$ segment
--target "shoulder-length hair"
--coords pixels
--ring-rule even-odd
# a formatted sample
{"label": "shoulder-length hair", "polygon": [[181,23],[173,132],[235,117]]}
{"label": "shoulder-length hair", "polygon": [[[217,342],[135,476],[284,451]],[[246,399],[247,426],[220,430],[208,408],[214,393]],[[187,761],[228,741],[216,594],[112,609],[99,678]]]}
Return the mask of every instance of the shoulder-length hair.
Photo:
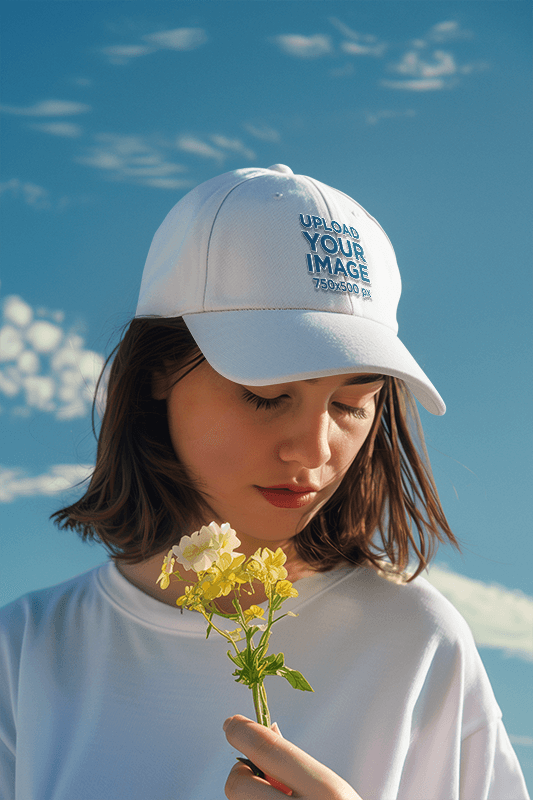
{"label": "shoulder-length hair", "polygon": [[[109,358],[99,382],[108,369],[107,396],[98,443],[96,467],[83,497],[77,502],[51,515],[58,527],[77,531],[84,540],[101,540],[114,559],[135,564],[170,549],[182,536],[206,521],[208,505],[173,449],[169,434],[165,401],[152,399],[153,376],[178,373],[181,379],[205,360],[182,318],[135,318]],[[385,558],[398,573],[404,571],[413,555],[419,560],[413,578],[426,567],[439,540],[458,545],[441,507],[426,453],[414,399],[401,380],[383,375],[384,384],[379,393],[373,427],[334,495],[293,539],[299,557],[319,571],[327,571],[340,562],[367,563],[380,570]],[[420,440],[416,446],[410,427]]]}

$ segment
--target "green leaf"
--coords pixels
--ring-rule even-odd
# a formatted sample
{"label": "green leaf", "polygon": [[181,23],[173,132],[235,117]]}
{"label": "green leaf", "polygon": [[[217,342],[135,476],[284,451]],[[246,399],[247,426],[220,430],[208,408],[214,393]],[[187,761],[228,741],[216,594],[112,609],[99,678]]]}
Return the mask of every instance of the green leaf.
{"label": "green leaf", "polygon": [[228,656],[237,666],[242,668],[245,667],[245,662],[243,658],[244,653],[241,652],[234,655],[231,651],[227,651]]}
{"label": "green leaf", "polygon": [[276,672],[276,674],[286,678],[292,687],[304,691],[314,691],[307,680],[305,678],[299,671],[293,670],[285,666],[284,666]]}
{"label": "green leaf", "polygon": [[260,660],[258,664],[258,668],[261,676],[264,677],[268,675],[277,675],[279,671],[284,665],[284,653],[280,653],[276,655],[272,654]]}

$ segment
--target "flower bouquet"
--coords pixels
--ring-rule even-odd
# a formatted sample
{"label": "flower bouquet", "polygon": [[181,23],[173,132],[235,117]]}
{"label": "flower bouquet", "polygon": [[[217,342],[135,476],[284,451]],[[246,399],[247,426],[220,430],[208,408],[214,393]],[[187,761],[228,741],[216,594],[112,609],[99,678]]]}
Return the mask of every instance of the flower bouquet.
{"label": "flower bouquet", "polygon": [[[165,556],[157,582],[163,590],[169,587],[171,576],[184,580],[174,569],[176,562],[196,574],[196,582],[185,587],[184,594],[177,599],[177,606],[201,612],[207,622],[206,639],[213,630],[225,638],[232,647],[227,653],[236,668],[233,674],[236,680],[248,686],[252,692],[257,721],[270,728],[271,722],[264,682],[267,676],[277,675],[285,678],[294,688],[306,691],[314,691],[301,673],[286,666],[283,653],[268,654],[272,625],[287,616],[298,616],[290,611],[276,616],[286,599],[298,595],[291,582],[287,580],[286,555],[280,547],[275,552],[267,548],[259,549],[249,558],[235,551],[241,543],[229,523],[219,524],[212,522],[190,536],[185,536]],[[242,591],[252,594],[257,580],[262,584],[268,602],[266,611],[257,604],[243,610],[239,599]],[[225,614],[216,606],[216,599],[234,593],[232,601],[234,612]],[[240,626],[233,630],[222,629],[212,619],[216,616],[235,621]],[[285,787],[266,776],[270,783],[289,793]]]}

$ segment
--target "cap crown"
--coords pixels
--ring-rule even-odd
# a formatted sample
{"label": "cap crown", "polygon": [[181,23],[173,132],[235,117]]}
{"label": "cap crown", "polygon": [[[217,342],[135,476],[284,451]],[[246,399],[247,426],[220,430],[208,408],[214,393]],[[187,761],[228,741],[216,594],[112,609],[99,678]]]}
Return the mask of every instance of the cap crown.
{"label": "cap crown", "polygon": [[277,165],[268,169],[242,169],[214,178],[195,188],[172,209],[156,233],[149,252],[143,277],[137,315],[178,316],[205,312],[272,309],[304,309],[346,314],[373,320],[397,332],[396,311],[401,291],[401,281],[392,245],[380,225],[354,200],[341,192],[306,176],[294,175],[288,167]]}

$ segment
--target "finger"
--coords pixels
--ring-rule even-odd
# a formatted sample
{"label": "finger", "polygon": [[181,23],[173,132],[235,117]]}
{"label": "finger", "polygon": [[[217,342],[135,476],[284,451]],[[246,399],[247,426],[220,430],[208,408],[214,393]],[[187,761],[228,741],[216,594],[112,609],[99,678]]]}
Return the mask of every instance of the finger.
{"label": "finger", "polygon": [[245,755],[266,774],[273,776],[287,786],[291,787],[297,794],[311,799],[315,797],[320,800],[330,791],[333,797],[343,781],[328,768],[273,731],[240,715],[235,715],[224,722],[224,730],[229,743]]}
{"label": "finger", "polygon": [[228,800],[265,800],[280,800],[280,793],[265,780],[254,775],[251,768],[241,762],[237,762],[231,770],[228,776],[225,787],[225,794]]}

